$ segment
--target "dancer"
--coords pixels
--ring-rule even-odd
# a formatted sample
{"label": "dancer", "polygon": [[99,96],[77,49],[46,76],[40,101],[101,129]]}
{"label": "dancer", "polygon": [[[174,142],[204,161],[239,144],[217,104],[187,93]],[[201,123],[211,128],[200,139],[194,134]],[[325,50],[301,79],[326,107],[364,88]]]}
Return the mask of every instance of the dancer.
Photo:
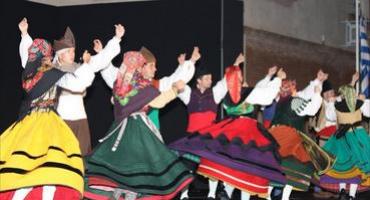
{"label": "dancer", "polygon": [[86,187],[85,197],[91,199],[97,199],[108,198],[112,196],[116,199],[126,198],[127,199],[172,199],[176,194],[187,186],[193,179],[190,172],[176,155],[163,144],[162,136],[156,127],[146,114],[150,107],[160,108],[177,96],[177,92],[183,90],[184,84],[183,80],[178,81],[168,90],[161,93],[153,86],[150,77],[154,76],[156,68],[154,67],[145,66],[146,61],[140,52],[132,51],[125,53],[123,62],[117,75],[113,90],[115,120],[107,136],[100,140],[100,144],[96,148],[87,160],[87,168]]}

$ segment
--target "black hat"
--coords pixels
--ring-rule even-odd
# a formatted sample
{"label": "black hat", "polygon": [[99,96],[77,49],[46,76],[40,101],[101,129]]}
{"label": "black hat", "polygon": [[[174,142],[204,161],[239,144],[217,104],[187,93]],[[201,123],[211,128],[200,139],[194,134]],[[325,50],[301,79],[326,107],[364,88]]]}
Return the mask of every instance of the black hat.
{"label": "black hat", "polygon": [[333,90],[332,84],[327,80],[326,80],[323,82],[322,89],[321,95],[322,94],[330,90]]}

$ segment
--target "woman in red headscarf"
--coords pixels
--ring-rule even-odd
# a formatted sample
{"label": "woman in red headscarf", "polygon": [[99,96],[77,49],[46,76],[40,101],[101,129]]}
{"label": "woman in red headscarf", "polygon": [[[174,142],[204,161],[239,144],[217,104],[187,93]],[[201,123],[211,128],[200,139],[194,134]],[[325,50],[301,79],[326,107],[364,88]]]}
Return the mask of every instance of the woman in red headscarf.
{"label": "woman in red headscarf", "polygon": [[267,76],[254,87],[243,86],[243,77],[239,66],[229,66],[226,70],[226,74],[228,93],[224,99],[223,106],[226,111],[228,117],[220,122],[197,131],[197,132],[172,144],[170,147],[182,153],[195,155],[201,157],[197,173],[213,179],[223,181],[226,185],[226,191],[231,199],[231,194],[234,188],[242,189],[242,199],[249,199],[250,195],[257,195],[263,198],[267,197],[268,191],[269,179],[284,184],[286,179],[281,172],[280,166],[277,155],[277,145],[273,138],[263,126],[257,122],[256,117],[257,105],[269,105],[277,95],[283,78],[285,74],[281,69],[277,77],[273,76],[277,71],[277,67],[270,68]]}
{"label": "woman in red headscarf", "polygon": [[166,147],[159,131],[147,115],[149,108],[160,108],[170,101],[176,98],[178,91],[183,89],[184,83],[181,81],[176,82],[172,88],[165,92],[160,93],[152,84],[152,81],[144,75],[144,71],[153,69],[155,68],[144,69],[143,67],[146,61],[141,52],[131,51],[124,54],[124,59],[113,88],[114,108],[115,120],[110,130],[106,136],[100,140],[101,143],[95,149],[87,160],[87,172],[85,197],[91,199],[108,199],[113,196],[116,199],[173,199],[177,193],[187,186],[193,179],[191,174],[176,154]]}

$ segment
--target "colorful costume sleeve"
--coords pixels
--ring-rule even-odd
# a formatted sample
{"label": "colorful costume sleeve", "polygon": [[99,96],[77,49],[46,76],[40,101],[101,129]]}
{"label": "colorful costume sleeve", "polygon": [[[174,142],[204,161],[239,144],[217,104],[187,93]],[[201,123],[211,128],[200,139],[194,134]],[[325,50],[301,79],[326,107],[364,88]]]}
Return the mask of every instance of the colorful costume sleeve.
{"label": "colorful costume sleeve", "polygon": [[159,80],[159,90],[162,92],[171,89],[173,83],[174,83],[179,80],[183,80],[186,83],[188,83],[193,77],[195,70],[194,63],[191,61],[185,61],[183,64],[178,66],[174,73],[167,77],[164,77]]}
{"label": "colorful costume sleeve", "polygon": [[115,79],[116,80],[119,69],[116,67],[111,63],[107,67],[100,72],[102,76],[102,77],[108,86],[112,89],[114,84]]}
{"label": "colorful costume sleeve", "polygon": [[113,37],[107,44],[103,50],[94,56],[92,56],[90,61],[89,64],[94,71],[95,72],[99,71],[103,69],[108,66],[113,58],[119,54],[120,50],[120,41],[122,40],[116,37]]}
{"label": "colorful costume sleeve", "polygon": [[31,45],[32,45],[33,41],[33,40],[28,33],[27,35],[23,35],[19,47],[19,51],[21,59],[22,66],[24,69],[27,63],[28,57],[28,50]]}
{"label": "colorful costume sleeve", "polygon": [[252,91],[245,100],[247,103],[255,105],[270,105],[276,97],[277,96],[280,89],[281,85],[282,82],[280,78],[274,78],[271,82],[271,77],[267,76],[266,77],[258,82]]}
{"label": "colorful costume sleeve", "polygon": [[176,98],[177,94],[178,93],[173,90],[174,89],[170,89],[164,92],[160,92],[162,93],[154,99],[149,103],[149,106],[155,108],[162,108],[171,101]]}
{"label": "colorful costume sleeve", "polygon": [[64,88],[73,92],[83,92],[87,87],[91,85],[94,79],[95,75],[93,69],[91,69],[89,65],[85,63],[83,63],[75,72],[66,74],[57,82],[57,86]]}
{"label": "colorful costume sleeve", "polygon": [[223,98],[224,98],[228,91],[227,85],[226,78],[221,79],[223,80],[218,81],[214,87],[212,89],[214,97],[214,100],[216,104],[219,104]]}
{"label": "colorful costume sleeve", "polygon": [[191,88],[187,85],[186,84],[184,91],[178,94],[179,99],[186,105],[188,105],[189,101],[190,103],[191,92]]}

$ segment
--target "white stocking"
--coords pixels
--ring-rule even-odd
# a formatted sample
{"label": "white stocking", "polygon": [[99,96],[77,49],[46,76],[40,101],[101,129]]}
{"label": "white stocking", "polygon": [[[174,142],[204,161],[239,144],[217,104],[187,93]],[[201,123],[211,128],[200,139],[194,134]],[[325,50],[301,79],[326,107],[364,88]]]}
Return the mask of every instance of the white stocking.
{"label": "white stocking", "polygon": [[210,179],[209,180],[209,192],[207,197],[210,197],[215,198],[216,196],[216,192],[218,181],[214,181]]}
{"label": "white stocking", "polygon": [[241,191],[241,200],[249,200],[250,198],[250,194],[244,191]]}
{"label": "white stocking", "polygon": [[234,187],[228,184],[224,183],[225,189],[226,192],[229,198],[233,197],[232,196],[233,190],[234,192]]}
{"label": "white stocking", "polygon": [[13,200],[21,200],[25,199],[28,194],[33,188],[34,187],[30,187],[28,188],[24,188],[18,189],[16,190],[12,199]]}
{"label": "white stocking", "polygon": [[354,197],[355,197],[358,185],[359,184],[350,184],[349,196]]}
{"label": "white stocking", "polygon": [[43,186],[42,195],[42,200],[52,200],[54,199],[54,195],[56,190],[56,187],[54,186]]}
{"label": "white stocking", "polygon": [[290,195],[293,187],[290,185],[286,185],[283,190],[282,200],[289,200]]}

